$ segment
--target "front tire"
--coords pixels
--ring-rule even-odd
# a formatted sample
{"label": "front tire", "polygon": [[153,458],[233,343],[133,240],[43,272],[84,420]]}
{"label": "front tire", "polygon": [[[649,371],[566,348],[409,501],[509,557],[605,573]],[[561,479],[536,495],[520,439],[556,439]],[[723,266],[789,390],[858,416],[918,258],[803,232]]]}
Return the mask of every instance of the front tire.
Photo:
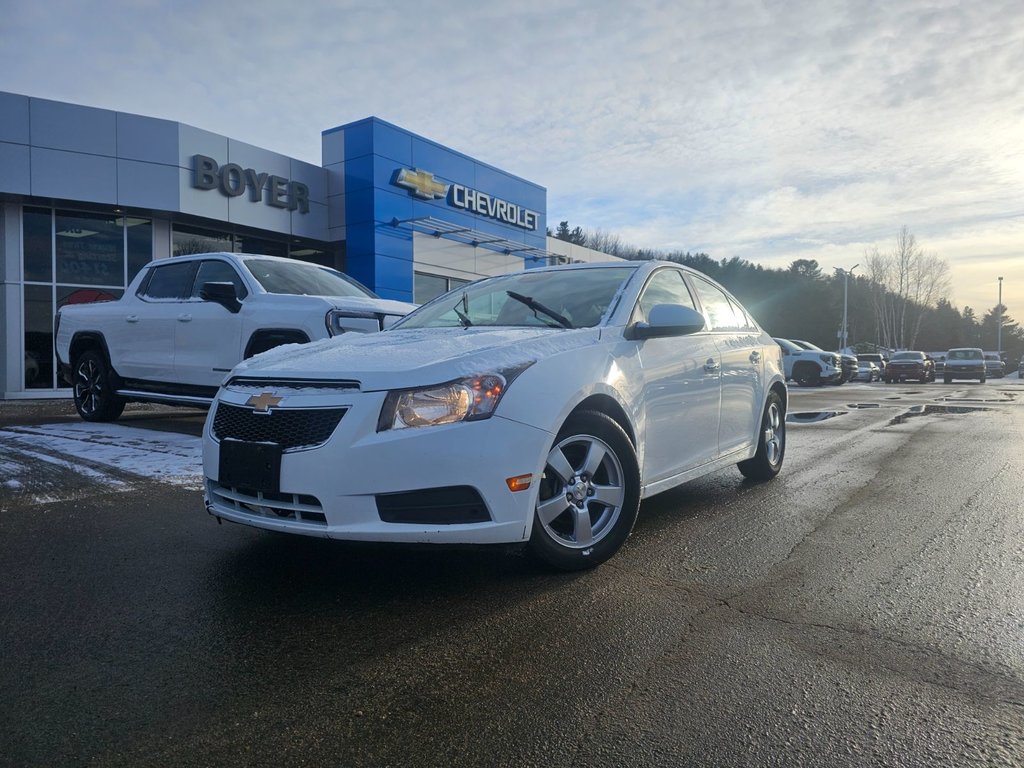
{"label": "front tire", "polygon": [[634,448],[625,432],[614,420],[601,412],[587,411],[570,416],[559,432],[549,453],[541,480],[529,546],[537,557],[557,569],[571,571],[592,568],[612,557],[621,547],[629,535],[637,517],[640,499],[639,469]]}
{"label": "front tire", "polygon": [[820,370],[810,365],[805,364],[797,367],[794,372],[794,379],[799,386],[804,387],[820,386],[821,382],[820,375]]}
{"label": "front tire", "polygon": [[92,422],[103,422],[116,420],[124,410],[126,401],[115,394],[112,381],[112,371],[101,353],[89,350],[79,356],[75,363],[72,376],[73,384],[73,396],[75,407],[82,419]]}
{"label": "front tire", "polygon": [[737,467],[743,476],[754,481],[767,481],[775,477],[781,469],[785,453],[785,410],[780,397],[776,392],[770,392],[766,404],[762,419],[757,451],[752,458],[738,463]]}

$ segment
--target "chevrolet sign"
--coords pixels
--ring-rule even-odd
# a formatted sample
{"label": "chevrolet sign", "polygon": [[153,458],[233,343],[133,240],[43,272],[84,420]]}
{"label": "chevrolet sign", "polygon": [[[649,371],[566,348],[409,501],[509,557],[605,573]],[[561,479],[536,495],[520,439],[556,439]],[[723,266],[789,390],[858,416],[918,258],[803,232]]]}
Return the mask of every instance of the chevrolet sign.
{"label": "chevrolet sign", "polygon": [[460,184],[453,183],[447,184],[437,180],[431,172],[415,169],[400,169],[395,176],[393,183],[410,191],[415,197],[426,200],[446,198],[448,205],[531,231],[537,231],[540,213]]}

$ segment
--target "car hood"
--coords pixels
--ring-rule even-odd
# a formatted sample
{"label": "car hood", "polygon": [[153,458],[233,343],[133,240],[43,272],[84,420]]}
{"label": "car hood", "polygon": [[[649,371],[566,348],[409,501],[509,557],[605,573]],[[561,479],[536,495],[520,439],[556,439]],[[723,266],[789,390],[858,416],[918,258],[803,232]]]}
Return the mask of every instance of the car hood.
{"label": "car hood", "polygon": [[418,305],[396,300],[352,296],[350,297],[323,297],[337,309],[359,312],[380,313],[399,316],[404,316],[414,310]]}
{"label": "car hood", "polygon": [[234,369],[234,375],[271,379],[338,380],[357,380],[364,391],[370,391],[431,385],[463,377],[515,368],[561,352],[594,343],[601,337],[597,328],[572,329],[506,328],[437,328],[395,329],[373,334],[350,334],[301,345],[283,345],[243,362]]}

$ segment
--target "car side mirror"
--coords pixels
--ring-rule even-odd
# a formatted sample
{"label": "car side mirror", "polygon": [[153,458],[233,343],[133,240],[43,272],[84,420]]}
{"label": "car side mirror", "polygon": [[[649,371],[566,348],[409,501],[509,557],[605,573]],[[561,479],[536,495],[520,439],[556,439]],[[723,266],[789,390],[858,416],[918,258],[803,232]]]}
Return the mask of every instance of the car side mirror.
{"label": "car side mirror", "polygon": [[626,338],[636,340],[665,337],[690,335],[698,332],[705,327],[705,320],[702,314],[691,308],[682,305],[666,304],[661,304],[653,306],[649,313],[647,322],[638,322],[626,328]]}
{"label": "car side mirror", "polygon": [[239,312],[241,308],[241,304],[237,297],[236,290],[234,284],[230,282],[207,282],[200,287],[199,297],[205,301],[209,301],[220,304],[231,313],[235,313]]}

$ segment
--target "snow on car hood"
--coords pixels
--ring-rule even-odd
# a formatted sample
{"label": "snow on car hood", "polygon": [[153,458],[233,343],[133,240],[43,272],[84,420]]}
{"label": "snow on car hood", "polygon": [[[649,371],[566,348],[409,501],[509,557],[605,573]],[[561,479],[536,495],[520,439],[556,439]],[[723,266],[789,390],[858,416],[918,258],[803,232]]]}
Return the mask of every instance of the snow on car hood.
{"label": "snow on car hood", "polygon": [[422,386],[445,382],[456,378],[497,371],[514,367],[597,341],[600,332],[595,328],[574,329],[504,328],[431,328],[399,329],[370,334],[350,334],[301,345],[295,344],[281,346],[243,362],[234,368],[234,374],[273,379],[358,380],[365,391]]}
{"label": "snow on car hood", "polygon": [[373,313],[384,313],[393,315],[404,316],[414,310],[418,305],[400,301],[387,299],[377,299],[369,297],[357,296],[333,297],[328,296],[324,298],[336,308],[348,311],[363,311]]}

